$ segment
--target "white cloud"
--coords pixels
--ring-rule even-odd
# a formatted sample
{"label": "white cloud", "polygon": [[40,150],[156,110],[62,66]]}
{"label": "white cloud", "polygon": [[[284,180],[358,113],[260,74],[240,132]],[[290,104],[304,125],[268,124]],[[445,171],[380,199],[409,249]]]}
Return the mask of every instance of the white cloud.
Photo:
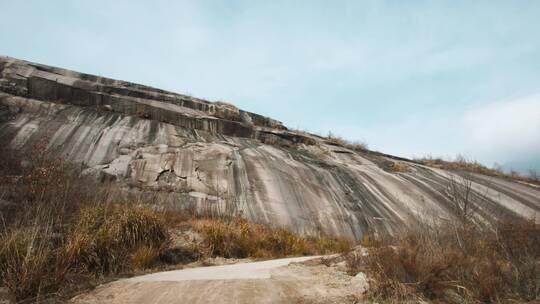
{"label": "white cloud", "polygon": [[361,128],[351,125],[321,125],[320,131],[331,130],[335,133],[351,139],[367,140],[371,148],[392,154],[407,157],[419,157],[430,155],[447,159],[452,159],[457,155],[462,155],[471,160],[479,161],[490,167],[493,163],[505,164],[518,163],[525,168],[537,166],[540,159],[540,93],[523,97],[488,103],[478,104],[463,111],[451,112],[438,112],[433,115],[427,115],[423,113],[415,115],[411,114],[391,124],[377,124]]}
{"label": "white cloud", "polygon": [[540,94],[539,94],[476,106],[465,111],[463,118],[463,135],[466,140],[466,144],[471,153],[478,155],[482,155],[485,161],[497,161],[502,162],[510,160],[523,159],[538,157],[540,153]]}

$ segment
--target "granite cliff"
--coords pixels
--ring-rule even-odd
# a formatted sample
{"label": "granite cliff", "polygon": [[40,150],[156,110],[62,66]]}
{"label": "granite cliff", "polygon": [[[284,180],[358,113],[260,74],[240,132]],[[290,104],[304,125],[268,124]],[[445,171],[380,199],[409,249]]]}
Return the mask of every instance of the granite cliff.
{"label": "granite cliff", "polygon": [[[458,213],[447,185],[462,178],[463,173],[428,167],[413,161],[366,150],[354,150],[323,137],[288,129],[279,121],[239,109],[229,103],[208,101],[132,83],[95,76],[6,57],[0,57],[0,137],[14,149],[23,149],[45,139],[51,152],[85,168],[86,172],[107,178],[126,191],[158,194],[160,207],[178,210],[186,209],[232,215],[241,215],[257,222],[288,227],[303,234],[322,233],[360,239],[369,228],[395,231],[405,222],[423,215],[435,216],[453,221]],[[502,216],[534,218],[540,214],[540,190],[534,186],[479,174],[467,174],[471,182],[473,208],[478,221],[492,221]]]}

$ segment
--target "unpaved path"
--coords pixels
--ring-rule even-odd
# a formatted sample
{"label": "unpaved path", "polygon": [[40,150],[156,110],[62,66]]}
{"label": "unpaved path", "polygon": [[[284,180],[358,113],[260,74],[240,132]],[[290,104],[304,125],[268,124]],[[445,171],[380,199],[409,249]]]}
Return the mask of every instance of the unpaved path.
{"label": "unpaved path", "polygon": [[330,267],[317,263],[313,266],[299,263],[318,257],[301,257],[219,266],[203,267],[156,273],[121,280],[104,285],[87,294],[79,296],[73,299],[73,303],[86,304],[107,303],[111,304],[130,303],[138,304],[149,303],[187,303],[191,304],[204,303],[349,303],[355,302],[365,285],[364,280],[349,276],[335,267]]}
{"label": "unpaved path", "polygon": [[127,280],[131,282],[144,282],[167,281],[171,282],[186,281],[209,280],[225,280],[248,279],[267,279],[271,278],[271,270],[297,262],[301,262],[318,257],[297,257],[295,258],[290,258],[271,260],[259,262],[244,263],[228,265],[193,268],[164,272],[155,273],[136,277]]}

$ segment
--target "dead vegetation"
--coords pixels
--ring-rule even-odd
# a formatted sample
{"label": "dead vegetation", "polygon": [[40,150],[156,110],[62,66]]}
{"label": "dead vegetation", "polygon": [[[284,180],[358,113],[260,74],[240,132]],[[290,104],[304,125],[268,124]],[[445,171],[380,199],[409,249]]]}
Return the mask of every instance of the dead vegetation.
{"label": "dead vegetation", "polygon": [[520,175],[516,172],[505,173],[499,168],[489,168],[476,161],[469,160],[463,156],[458,155],[453,161],[444,160],[441,158],[434,158],[429,156],[413,160],[418,163],[432,167],[449,170],[463,171],[504,178],[532,184],[540,185],[540,182],[535,170],[530,170],[528,177]]}
{"label": "dead vegetation", "polygon": [[349,271],[353,274],[363,270],[371,280],[368,298],[377,301],[402,302],[424,300],[442,303],[493,303],[526,302],[540,299],[540,225],[532,221],[509,222],[504,220],[491,228],[467,224],[454,225],[446,223],[417,224],[407,228],[400,234],[392,237],[383,237],[371,235],[367,242],[369,254],[365,256],[351,254],[347,256]]}
{"label": "dead vegetation", "polygon": [[366,142],[358,141],[350,141],[334,134],[330,131],[326,137],[326,140],[331,144],[344,147],[354,151],[361,152],[368,150],[368,145]]}
{"label": "dead vegetation", "polygon": [[93,206],[82,209],[72,230],[68,233],[65,249],[67,254],[73,261],[72,266],[85,272],[104,274],[119,273],[132,268],[143,269],[152,266],[159,256],[167,247],[169,240],[169,234],[166,224],[157,212],[143,207],[126,205],[118,206]]}
{"label": "dead vegetation", "polygon": [[[93,178],[80,176],[80,168],[67,165],[60,159],[50,159],[45,152],[46,145],[39,143],[32,150],[23,152],[26,157],[23,159],[5,148],[1,151],[0,176],[2,183],[0,187],[0,197],[5,203],[0,210],[0,261],[0,285],[7,287],[18,302],[39,302],[73,292],[92,281],[98,281],[105,276],[125,272],[141,264],[137,260],[137,254],[141,248],[152,248],[159,251],[166,246],[168,241],[168,231],[165,224],[154,211],[134,204],[128,204],[119,198],[117,202],[111,202],[117,197],[111,197],[112,192],[99,186]],[[155,259],[147,263],[159,263],[159,259]]]}
{"label": "dead vegetation", "polygon": [[[141,199],[122,195],[103,184],[99,184],[94,177],[81,175],[81,168],[66,165],[61,159],[50,159],[45,152],[46,145],[38,145],[25,153],[25,159],[5,148],[0,151],[0,245],[0,287],[7,287],[18,302],[38,302],[66,299],[77,292],[114,277],[128,275],[148,269],[159,270],[213,256],[267,258],[319,253],[335,252],[348,250],[348,242],[329,239],[308,239],[300,237],[285,229],[272,229],[240,219],[196,217],[192,215],[174,216],[148,208]],[[200,246],[173,244],[172,236],[180,226],[195,231],[203,238]]]}
{"label": "dead vegetation", "polygon": [[456,222],[435,220],[429,221],[419,221],[403,227],[402,231],[396,235],[366,234],[361,244],[369,250],[367,256],[349,253],[346,257],[350,275],[365,271],[371,279],[368,297],[373,300],[380,301],[401,302],[425,300],[443,303],[508,303],[513,301],[524,302],[540,299],[540,225],[533,220],[516,219],[510,220],[503,219],[490,224],[476,222],[474,215],[473,195],[482,200],[482,195],[472,191],[472,183],[466,176],[450,180],[446,188],[446,193],[456,212]]}
{"label": "dead vegetation", "polygon": [[[46,217],[33,218],[33,224],[15,226],[5,229],[0,236],[0,240],[4,245],[0,251],[0,278],[18,300],[32,300],[39,301],[75,286],[68,286],[84,278],[97,278],[111,274],[117,274],[137,266],[137,254],[141,248],[165,248],[168,232],[151,210],[137,207],[111,207],[110,212],[103,212],[101,207],[89,207],[76,217],[74,224],[53,222],[48,222]],[[145,267],[157,261],[157,254],[153,260],[146,262]]]}
{"label": "dead vegetation", "polygon": [[389,170],[393,172],[402,173],[407,173],[411,171],[411,169],[409,165],[404,162],[393,162],[390,166]]}
{"label": "dead vegetation", "polygon": [[283,228],[276,228],[274,229],[258,224],[251,223],[243,219],[237,219],[229,222],[212,220],[198,220],[195,224],[195,229],[201,233],[204,239],[204,243],[210,255],[215,256],[242,258],[250,257],[259,258],[274,258],[290,256],[295,256],[344,252],[350,249],[350,242],[343,240],[338,240],[327,238],[303,238]]}

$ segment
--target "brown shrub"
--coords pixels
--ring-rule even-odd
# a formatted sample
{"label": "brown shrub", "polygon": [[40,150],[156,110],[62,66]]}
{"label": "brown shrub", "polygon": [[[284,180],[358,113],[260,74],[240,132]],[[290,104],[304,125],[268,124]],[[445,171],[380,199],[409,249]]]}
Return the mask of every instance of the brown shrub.
{"label": "brown shrub", "polygon": [[81,206],[98,200],[107,195],[100,188],[94,178],[81,175],[81,168],[74,165],[68,165],[60,158],[54,158],[45,150],[46,144],[38,143],[31,149],[26,149],[17,153],[4,146],[0,147],[0,190],[2,194],[1,199],[11,203],[9,208],[0,208],[0,218],[5,227],[21,225],[26,225],[33,219],[40,218],[45,219],[54,226],[58,226],[67,221],[77,212]]}
{"label": "brown shrub", "polygon": [[366,257],[347,257],[350,272],[366,271],[373,281],[369,295],[371,298],[395,301],[425,299],[452,302],[460,301],[489,303],[514,300],[529,301],[540,298],[540,225],[530,221],[521,222],[502,222],[492,228],[481,228],[471,225],[455,226],[444,224],[434,226],[420,225],[408,229],[401,234],[370,249]]}

